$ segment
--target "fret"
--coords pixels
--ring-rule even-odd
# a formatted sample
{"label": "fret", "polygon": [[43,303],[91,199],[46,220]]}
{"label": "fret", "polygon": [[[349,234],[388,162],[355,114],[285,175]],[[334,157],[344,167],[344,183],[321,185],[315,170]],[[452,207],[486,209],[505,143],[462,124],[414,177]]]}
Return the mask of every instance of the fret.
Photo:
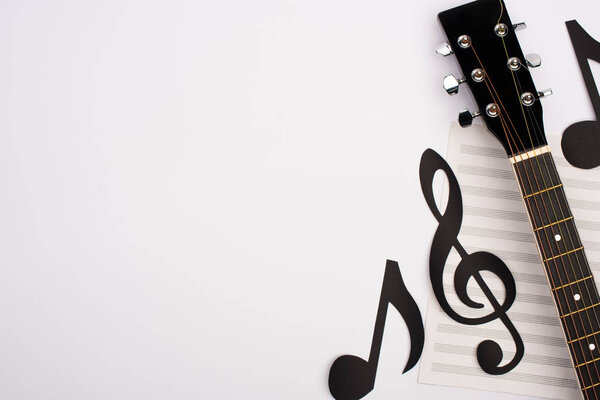
{"label": "fret", "polygon": [[600,382],[596,383],[593,384],[582,388],[582,390],[587,390],[593,387],[599,386],[600,384]]}
{"label": "fret", "polygon": [[[572,343],[570,346],[573,356],[574,363],[578,363],[590,361],[595,357],[600,356],[600,343],[598,336],[592,334],[600,330],[600,320],[598,316],[599,307],[596,305],[568,315],[562,316],[561,319],[565,333],[566,341]],[[593,350],[588,347],[592,344],[596,347]],[[584,340],[582,338],[587,336]]]}
{"label": "fret", "polygon": [[591,388],[595,385],[600,383],[598,380],[598,376],[600,373],[600,357],[598,358],[579,365],[573,365],[579,371],[578,375],[581,379],[582,388]]}
{"label": "fret", "polygon": [[[572,356],[573,364],[577,365],[589,362],[600,356],[600,351],[597,349],[600,348],[600,343],[597,336],[593,334],[593,336],[573,342],[569,345],[569,349]],[[594,345],[591,348],[590,345]]]}
{"label": "fret", "polygon": [[542,190],[546,189],[562,184],[554,169],[554,164],[550,153],[549,152],[520,161],[514,164],[513,165],[523,192],[524,198]]}
{"label": "fret", "polygon": [[543,263],[546,272],[549,277],[549,281],[552,289],[553,288],[564,286],[577,281],[582,280],[592,275],[582,250],[575,252],[570,252],[560,257],[549,260]]}
{"label": "fret", "polygon": [[556,258],[562,257],[575,252],[578,251],[583,250],[583,246],[566,252],[561,254],[544,259],[543,262],[547,262],[551,260],[558,259]]}
{"label": "fret", "polygon": [[565,284],[557,287],[551,287],[552,292],[553,291],[556,291],[560,289],[563,289],[572,285],[574,285],[580,282],[585,281],[591,278],[593,278],[593,275],[591,275],[581,279],[571,282]]}
{"label": "fret", "polygon": [[569,316],[571,316],[578,313],[581,313],[591,308],[600,306],[600,303],[596,303],[580,309],[574,309],[576,310],[568,313],[569,314],[560,315],[561,318],[565,318]]}
{"label": "fret", "polygon": [[585,399],[596,399],[600,398],[600,382],[598,382],[593,384],[586,387],[583,387],[582,390],[584,393]]}
{"label": "fret", "polygon": [[575,347],[575,348],[584,349],[590,357],[585,359],[573,357],[573,365],[577,372],[578,377],[580,377],[580,382],[583,390],[586,390],[592,387],[598,383],[598,377],[600,373],[600,353],[597,349],[591,350],[586,346]]}
{"label": "fret", "polygon": [[552,226],[543,227],[536,231],[535,234],[537,241],[540,245],[540,249],[543,256],[547,258],[555,255],[564,253],[582,247],[582,244],[577,234],[575,234],[576,230],[573,218],[569,218],[568,220],[559,221]]}
{"label": "fret", "polygon": [[584,366],[588,365],[597,361],[600,361],[600,357],[598,357],[586,362],[583,362],[574,366],[576,368],[580,368]]}
{"label": "fret", "polygon": [[567,344],[571,345],[572,344],[582,340],[590,338],[594,336],[594,338],[590,339],[591,342],[596,343],[600,343],[600,329],[599,331],[593,332],[584,336],[575,338],[567,341]]}
{"label": "fret", "polygon": [[567,341],[573,340],[577,337],[585,336],[593,332],[600,330],[600,320],[597,315],[597,314],[600,309],[597,304],[583,309],[572,311],[565,315],[561,315],[561,319],[563,322],[568,335]]}
{"label": "fret", "polygon": [[563,219],[540,227],[536,227],[535,226],[534,231],[539,231],[539,230],[547,228],[565,221],[572,220],[573,218],[573,216],[569,216],[569,217]]}
{"label": "fret", "polygon": [[549,188],[543,189],[537,192],[524,196],[524,199],[527,199],[536,195],[542,193],[558,188],[563,186],[562,182],[561,184],[556,185]]}
{"label": "fret", "polygon": [[556,225],[555,223],[566,219],[572,217],[563,188],[560,187],[551,191],[545,191],[541,192],[534,197],[532,197],[525,199],[525,204],[528,212],[532,220],[534,227],[541,227],[547,225]]}
{"label": "fret", "polygon": [[567,314],[572,312],[575,310],[579,310],[600,303],[600,299],[597,292],[596,293],[593,280],[590,281],[582,280],[581,281],[565,286],[561,289],[555,289],[553,292],[560,314]]}

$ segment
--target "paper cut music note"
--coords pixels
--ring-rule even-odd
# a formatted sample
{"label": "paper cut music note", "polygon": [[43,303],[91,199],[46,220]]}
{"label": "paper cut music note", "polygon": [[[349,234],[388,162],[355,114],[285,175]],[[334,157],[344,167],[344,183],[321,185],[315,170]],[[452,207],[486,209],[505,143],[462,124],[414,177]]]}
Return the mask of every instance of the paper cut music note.
{"label": "paper cut music note", "polygon": [[582,75],[596,116],[596,120],[582,121],[572,124],[564,131],[561,143],[563,154],[570,164],[576,167],[586,169],[594,168],[600,165],[600,123],[597,119],[600,115],[600,96],[590,67],[589,60],[600,62],[600,43],[591,37],[580,25],[576,20],[566,21],[567,27]]}
{"label": "paper cut music note", "polygon": [[418,307],[405,285],[397,262],[387,260],[370,352],[368,361],[353,355],[343,355],[336,359],[330,368],[329,379],[329,391],[336,400],[357,400],[368,394],[374,387],[376,374],[383,337],[385,322],[388,308],[388,304],[392,304],[403,318],[409,330],[411,344],[409,358],[402,373],[406,372],[415,366],[421,355],[424,343],[424,328],[422,318]]}
{"label": "paper cut music note", "polygon": [[[419,172],[422,190],[428,206],[439,223],[432,244],[430,254],[430,278],[433,290],[439,304],[446,314],[459,323],[469,325],[479,325],[498,319],[504,324],[515,342],[516,352],[512,360],[502,366],[503,352],[499,344],[491,340],[485,340],[478,345],[476,353],[479,365],[486,373],[494,375],[504,374],[516,367],[524,356],[524,342],[507,314],[516,297],[516,287],[513,275],[503,261],[491,253],[482,251],[468,254],[457,238],[461,227],[463,214],[462,196],[457,179],[447,162],[435,151],[428,149],[422,155]],[[472,278],[476,281],[494,310],[482,317],[465,317],[456,312],[449,303],[443,288],[443,275],[446,262],[452,248],[456,249],[461,258],[454,275],[454,287],[459,300],[468,307],[482,309],[484,305],[471,299],[467,290],[467,283]],[[437,207],[433,192],[433,181],[435,173],[439,170],[443,171],[448,179],[449,185],[448,203],[443,215]],[[482,270],[493,273],[502,281],[506,292],[504,302],[500,304],[481,275]]]}

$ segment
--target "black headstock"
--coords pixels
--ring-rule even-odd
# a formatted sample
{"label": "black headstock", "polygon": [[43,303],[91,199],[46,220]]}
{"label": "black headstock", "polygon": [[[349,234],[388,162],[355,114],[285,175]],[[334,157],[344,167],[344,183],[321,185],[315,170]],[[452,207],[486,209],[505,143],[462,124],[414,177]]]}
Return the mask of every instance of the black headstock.
{"label": "black headstock", "polygon": [[[457,60],[465,78],[446,77],[444,84],[451,95],[460,83],[467,83],[479,108],[479,114],[473,114],[466,110],[459,115],[459,121],[463,126],[468,125],[474,116],[481,115],[487,127],[502,144],[509,157],[547,144],[544,131],[540,98],[532,79],[527,62],[517,39],[514,28],[502,0],[479,0],[442,12],[437,16],[447,36],[449,45]],[[446,52],[451,53],[447,46]]]}

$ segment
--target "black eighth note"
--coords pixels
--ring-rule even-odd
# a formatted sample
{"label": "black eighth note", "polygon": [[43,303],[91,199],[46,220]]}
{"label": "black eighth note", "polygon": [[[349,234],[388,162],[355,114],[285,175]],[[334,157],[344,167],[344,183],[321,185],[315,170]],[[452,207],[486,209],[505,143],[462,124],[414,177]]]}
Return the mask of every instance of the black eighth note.
{"label": "black eighth note", "polygon": [[330,368],[329,377],[329,391],[336,400],[358,400],[368,394],[374,387],[375,378],[381,349],[388,304],[392,304],[403,318],[409,330],[411,345],[409,358],[402,373],[406,372],[415,366],[421,355],[424,343],[424,328],[422,318],[418,307],[405,285],[397,262],[388,260],[386,266],[369,357],[368,361],[353,355],[343,355],[336,359]]}
{"label": "black eighth note", "polygon": [[600,96],[590,66],[589,59],[600,62],[600,43],[591,37],[575,20],[565,22],[567,27],[582,75],[596,116],[596,120],[581,121],[571,125],[564,131],[561,144],[564,156],[570,164],[576,167],[586,169],[594,168],[600,165],[600,123],[597,119],[600,115]]}

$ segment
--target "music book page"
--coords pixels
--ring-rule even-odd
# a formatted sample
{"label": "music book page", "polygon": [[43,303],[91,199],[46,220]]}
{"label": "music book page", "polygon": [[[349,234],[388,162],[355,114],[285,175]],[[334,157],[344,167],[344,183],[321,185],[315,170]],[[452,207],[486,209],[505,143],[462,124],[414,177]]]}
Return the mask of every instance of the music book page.
{"label": "music book page", "polygon": [[[425,330],[425,346],[421,361],[418,381],[422,383],[462,387],[555,399],[578,400],[582,398],[551,294],[513,171],[505,153],[498,141],[481,124],[465,129],[454,124],[450,130],[447,160],[458,178],[463,198],[464,215],[458,239],[468,252],[489,251],[502,259],[512,272],[516,282],[517,297],[508,314],[521,336],[525,346],[525,355],[515,369],[503,375],[487,375],[480,367],[476,358],[476,346],[484,340],[494,340],[504,351],[503,365],[512,358],[515,352],[515,345],[505,326],[498,320],[481,325],[462,325],[449,318],[441,309],[432,292],[427,311]],[[597,285],[600,275],[600,170],[582,170],[570,166],[561,154],[560,136],[552,136],[548,139]],[[466,307],[457,297],[453,285],[454,271],[461,258],[453,248],[448,260],[444,276],[444,285],[450,303],[456,311],[470,318],[490,313],[491,305],[473,278],[469,283],[469,294],[473,300],[486,304],[484,310]],[[504,288],[498,278],[484,271],[482,275],[501,304],[504,298]],[[440,210],[445,210],[447,196],[445,184],[439,203]]]}

